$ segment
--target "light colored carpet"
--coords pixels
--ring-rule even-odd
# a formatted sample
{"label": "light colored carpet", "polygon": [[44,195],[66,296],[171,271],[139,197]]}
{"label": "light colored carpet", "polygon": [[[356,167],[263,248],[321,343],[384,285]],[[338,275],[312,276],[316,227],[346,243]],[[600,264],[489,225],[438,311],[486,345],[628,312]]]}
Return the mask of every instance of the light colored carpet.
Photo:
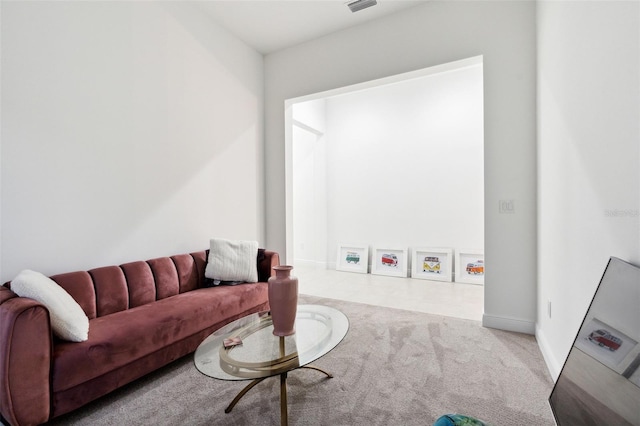
{"label": "light colored carpet", "polygon": [[[301,295],[300,303],[325,304],[340,309],[350,320],[349,332],[341,344],[313,364],[334,373],[333,379],[311,370],[298,370],[290,373],[288,379],[289,425],[431,425],[441,414],[460,413],[478,417],[494,425],[555,425],[547,401],[553,385],[533,336],[482,328],[479,322]],[[202,375],[195,369],[191,355],[52,423],[68,425],[275,425],[279,425],[279,381],[276,377],[265,380],[246,394],[230,414],[224,414],[224,408],[248,382],[215,380]]]}

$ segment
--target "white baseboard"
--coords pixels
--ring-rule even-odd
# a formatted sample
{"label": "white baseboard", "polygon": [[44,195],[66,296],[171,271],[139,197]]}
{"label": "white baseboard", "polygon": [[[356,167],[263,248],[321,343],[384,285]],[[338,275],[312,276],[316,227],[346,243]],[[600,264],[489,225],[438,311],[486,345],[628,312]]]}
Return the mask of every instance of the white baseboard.
{"label": "white baseboard", "polygon": [[563,364],[556,359],[553,355],[550,350],[550,346],[544,334],[538,326],[536,326],[536,332],[535,334],[537,342],[546,364],[550,374],[553,380],[556,381],[560,373]]}
{"label": "white baseboard", "polygon": [[512,318],[491,315],[484,313],[482,320],[482,325],[485,327],[499,329],[501,330],[517,332],[526,334],[535,335],[535,322]]}

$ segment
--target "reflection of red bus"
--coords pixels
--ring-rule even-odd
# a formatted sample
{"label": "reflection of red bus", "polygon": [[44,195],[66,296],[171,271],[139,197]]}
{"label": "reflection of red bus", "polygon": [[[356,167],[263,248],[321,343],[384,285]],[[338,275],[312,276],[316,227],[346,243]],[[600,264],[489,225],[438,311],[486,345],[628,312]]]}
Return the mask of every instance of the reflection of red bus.
{"label": "reflection of red bus", "polygon": [[588,337],[589,340],[594,343],[599,345],[599,346],[608,348],[611,351],[615,351],[622,345],[622,340],[616,336],[610,334],[607,330],[603,329],[599,329],[592,332]]}
{"label": "reflection of red bus", "polygon": [[383,254],[382,259],[381,257],[381,262],[383,265],[397,267],[398,260],[395,254]]}

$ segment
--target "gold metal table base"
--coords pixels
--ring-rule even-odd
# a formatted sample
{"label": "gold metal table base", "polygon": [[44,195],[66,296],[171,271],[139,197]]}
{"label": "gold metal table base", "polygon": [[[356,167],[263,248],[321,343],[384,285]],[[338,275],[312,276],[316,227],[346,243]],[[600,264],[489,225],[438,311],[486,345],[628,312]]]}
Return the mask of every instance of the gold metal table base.
{"label": "gold metal table base", "polygon": [[[287,399],[287,390],[286,388],[287,372],[285,372],[280,374],[280,397],[281,419],[281,426],[288,426]],[[269,377],[253,379],[251,382],[240,391],[225,410],[225,413],[230,413],[234,407],[244,395],[256,385]],[[311,365],[305,366],[299,367],[296,369],[303,369],[303,368],[315,370],[325,374],[328,378],[332,378],[334,376],[327,371]],[[272,378],[276,376],[268,376]]]}

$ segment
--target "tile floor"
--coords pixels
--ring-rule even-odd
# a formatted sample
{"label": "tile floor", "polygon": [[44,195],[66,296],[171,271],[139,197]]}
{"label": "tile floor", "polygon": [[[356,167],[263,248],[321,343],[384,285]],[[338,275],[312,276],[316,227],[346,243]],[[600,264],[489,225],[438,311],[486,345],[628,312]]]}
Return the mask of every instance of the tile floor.
{"label": "tile floor", "polygon": [[295,266],[291,274],[299,278],[299,293],[316,296],[402,309],[473,320],[482,321],[484,297],[484,287],[480,285],[395,277],[347,272],[317,268],[306,266]]}

